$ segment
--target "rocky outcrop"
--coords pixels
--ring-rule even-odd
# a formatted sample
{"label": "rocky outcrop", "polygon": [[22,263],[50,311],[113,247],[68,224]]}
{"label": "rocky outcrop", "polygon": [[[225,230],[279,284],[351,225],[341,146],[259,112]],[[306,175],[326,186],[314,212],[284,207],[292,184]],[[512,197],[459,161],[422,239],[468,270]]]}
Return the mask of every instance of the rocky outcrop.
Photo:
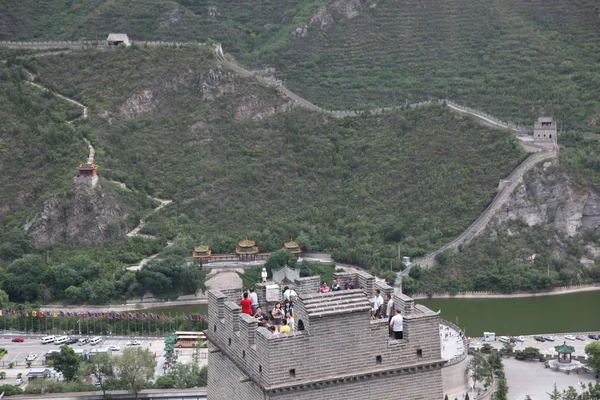
{"label": "rocky outcrop", "polygon": [[[345,19],[351,19],[357,17],[363,10],[376,7],[377,3],[377,0],[337,0],[326,7],[321,8],[317,13],[313,15],[310,21],[310,24],[324,30],[337,21]],[[294,36],[306,36],[306,33],[299,35],[297,30],[293,32]]]}
{"label": "rocky outcrop", "polygon": [[582,189],[580,185],[574,181],[571,175],[560,169],[554,161],[536,169],[529,173],[513,193],[505,208],[497,213],[494,220],[494,224],[501,227],[510,221],[520,221],[531,227],[540,227],[556,231],[557,234],[573,237],[592,231],[597,231],[600,227],[600,198],[599,194],[589,189]]}
{"label": "rocky outcrop", "polygon": [[93,188],[89,178],[75,178],[73,188],[66,193],[52,197],[44,202],[41,210],[30,220],[25,225],[25,231],[30,234],[37,245],[48,243],[66,242],[84,245],[97,245],[112,242],[122,237],[126,230],[126,219],[129,213],[116,193],[100,186]]}
{"label": "rocky outcrop", "polygon": [[231,72],[218,69],[211,69],[200,76],[200,91],[203,100],[211,100],[222,96],[229,93],[233,93],[236,87],[234,86],[235,75]]}
{"label": "rocky outcrop", "polygon": [[137,92],[125,101],[122,105],[118,107],[118,112],[127,117],[135,117],[150,113],[157,107],[158,101],[155,97],[153,91],[148,89],[144,89]]}
{"label": "rocky outcrop", "polygon": [[271,99],[267,100],[263,99],[256,95],[246,95],[238,101],[234,111],[234,118],[237,120],[259,120],[276,114],[280,112],[288,111],[294,107],[294,102],[287,98],[279,97],[277,101],[273,102]]}

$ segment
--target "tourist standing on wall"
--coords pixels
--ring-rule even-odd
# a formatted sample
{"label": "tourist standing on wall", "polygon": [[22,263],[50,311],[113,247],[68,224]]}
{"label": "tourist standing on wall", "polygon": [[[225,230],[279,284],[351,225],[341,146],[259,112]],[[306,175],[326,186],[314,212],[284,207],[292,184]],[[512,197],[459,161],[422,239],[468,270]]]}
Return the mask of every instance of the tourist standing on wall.
{"label": "tourist standing on wall", "polygon": [[295,301],[297,296],[297,293],[292,289],[285,285],[283,293],[284,300],[288,300],[291,302]]}
{"label": "tourist standing on wall", "polygon": [[[386,309],[386,315],[388,318],[388,324],[390,324],[394,311],[394,302],[390,294],[386,294],[386,300],[387,304]],[[393,331],[390,325],[389,333],[390,337],[393,333]]]}
{"label": "tourist standing on wall", "polygon": [[273,320],[273,325],[276,327],[277,333],[281,327],[282,323],[282,319],[284,318],[284,313],[281,307],[281,303],[277,302],[274,309],[273,309],[271,313]]}
{"label": "tourist standing on wall", "polygon": [[243,298],[240,302],[241,307],[242,309],[242,313],[248,314],[249,315],[253,315],[252,308],[251,303],[252,305],[252,301],[248,298],[248,293],[244,291]]}
{"label": "tourist standing on wall", "polygon": [[381,318],[383,314],[384,301],[382,296],[381,295],[380,289],[376,289],[374,293],[373,302],[373,309],[375,310],[375,314],[374,317],[377,318]]}
{"label": "tourist standing on wall", "polygon": [[393,316],[390,322],[390,326],[393,330],[394,335],[394,339],[398,340],[403,339],[403,318],[401,314],[401,313],[400,309],[396,310],[396,315]]}
{"label": "tourist standing on wall", "polygon": [[285,300],[283,309],[284,315],[285,320],[287,321],[287,325],[291,326],[293,329],[294,321],[294,311],[292,303],[288,300]]}
{"label": "tourist standing on wall", "polygon": [[259,305],[259,301],[258,296],[253,287],[252,289],[251,287],[249,297],[251,301],[252,313],[253,314],[255,314],[257,309]]}

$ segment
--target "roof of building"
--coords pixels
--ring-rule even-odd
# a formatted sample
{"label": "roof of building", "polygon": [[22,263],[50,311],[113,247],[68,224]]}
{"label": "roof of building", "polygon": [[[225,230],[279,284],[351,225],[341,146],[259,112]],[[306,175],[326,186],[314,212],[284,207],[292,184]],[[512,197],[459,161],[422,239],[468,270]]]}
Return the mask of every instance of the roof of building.
{"label": "roof of building", "polygon": [[244,248],[249,248],[255,246],[255,242],[246,238],[243,240],[238,242],[238,246]]}
{"label": "roof of building", "polygon": [[298,243],[292,240],[294,239],[292,237],[289,242],[285,242],[284,245],[284,249],[285,249],[292,252],[293,253],[300,253],[301,251],[301,249]]}
{"label": "roof of building", "polygon": [[555,346],[555,350],[560,354],[569,354],[575,352],[575,348],[572,346],[566,345],[566,342],[562,345]]}
{"label": "roof of building", "polygon": [[76,167],[77,170],[95,170],[99,167],[97,166],[99,165],[87,163],[83,163]]}
{"label": "roof of building", "polygon": [[193,253],[192,256],[194,258],[207,258],[211,256],[212,252],[211,248],[207,245],[205,245],[201,242],[199,246],[194,247]]}
{"label": "roof of building", "polygon": [[210,251],[210,246],[206,245],[203,245],[202,241],[199,246],[195,247],[194,246],[194,251],[197,252],[206,252]]}
{"label": "roof of building", "polygon": [[52,371],[50,369],[46,368],[33,368],[28,371],[27,376],[44,375],[51,375],[52,373]]}
{"label": "roof of building", "polygon": [[553,118],[551,117],[538,117],[537,121],[540,122],[552,122],[553,120]]}
{"label": "roof of building", "polygon": [[107,41],[111,41],[115,42],[120,41],[128,42],[129,40],[128,36],[127,34],[115,33],[110,33],[107,38]]}
{"label": "roof of building", "polygon": [[258,253],[258,247],[251,247],[249,248],[245,247],[240,247],[236,248],[236,253],[239,254],[253,254]]}
{"label": "roof of building", "polygon": [[363,291],[359,289],[347,290],[311,295],[306,295],[301,298],[309,317],[315,317],[338,314],[345,314],[353,312],[365,312],[370,310],[372,306]]}

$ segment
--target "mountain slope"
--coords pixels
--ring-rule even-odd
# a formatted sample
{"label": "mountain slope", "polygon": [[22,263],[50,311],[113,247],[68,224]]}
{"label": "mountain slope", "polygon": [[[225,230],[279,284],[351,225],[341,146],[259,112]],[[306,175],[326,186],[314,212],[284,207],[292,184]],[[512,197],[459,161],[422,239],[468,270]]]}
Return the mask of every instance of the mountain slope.
{"label": "mountain slope", "polygon": [[[44,58],[26,64],[37,72],[41,83],[92,106],[87,135],[103,158],[102,167],[105,175],[173,200],[170,209],[151,218],[144,232],[172,237],[182,232],[207,241],[216,234],[251,235],[267,250],[279,247],[282,238],[300,236],[306,247],[353,250],[358,246],[365,255],[397,247],[385,243],[402,239],[407,248],[420,248],[448,240],[475,219],[493,197],[498,180],[507,175],[523,157],[507,132],[487,128],[469,118],[460,116],[441,106],[358,118],[337,119],[300,109],[273,89],[260,86],[253,79],[243,79],[220,67],[210,48],[193,46],[180,49],[153,49],[133,48],[110,52],[89,51]],[[383,234],[383,226],[400,222],[403,231]]]}
{"label": "mountain slope", "polygon": [[490,0],[427,1],[405,0],[336,0],[305,21],[306,27],[300,36],[294,29],[289,32],[286,44],[274,49],[259,49],[254,56],[245,54],[242,61],[256,65],[275,67],[280,78],[293,90],[324,107],[347,109],[399,104],[429,97],[448,98],[491,113],[503,119],[531,126],[533,119],[540,115],[554,115],[564,129],[580,128],[598,132],[597,116],[600,112],[598,62],[600,58],[600,5],[594,0],[565,1],[557,0],[538,2],[511,0],[494,1]]}

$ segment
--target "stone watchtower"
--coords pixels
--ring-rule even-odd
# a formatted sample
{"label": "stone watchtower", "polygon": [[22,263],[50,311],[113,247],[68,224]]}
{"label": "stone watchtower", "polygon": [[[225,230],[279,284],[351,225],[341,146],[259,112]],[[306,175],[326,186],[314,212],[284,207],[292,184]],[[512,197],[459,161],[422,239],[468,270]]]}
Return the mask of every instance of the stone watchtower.
{"label": "stone watchtower", "polygon": [[535,142],[551,142],[556,141],[557,137],[557,127],[555,122],[552,117],[539,117],[537,121],[534,124],[534,128],[533,137]]}
{"label": "stone watchtower", "polygon": [[[366,294],[359,289],[317,294],[319,279],[302,278],[304,286],[296,287],[298,298],[293,306],[296,314],[294,332],[286,334],[273,334],[263,327],[257,327],[257,321],[249,315],[241,314],[238,297],[233,298],[220,291],[209,291],[209,327],[206,333],[209,343],[209,355],[208,400],[242,399],[246,400],[283,399],[287,400],[340,399],[404,399],[437,400],[443,398],[441,369],[445,362],[441,357],[439,334],[439,316],[424,306],[414,304],[413,300],[403,294],[394,296],[395,303],[404,316],[404,340],[389,339],[387,320],[370,320],[371,305]],[[366,278],[362,272],[355,276],[343,274],[358,283]]]}

